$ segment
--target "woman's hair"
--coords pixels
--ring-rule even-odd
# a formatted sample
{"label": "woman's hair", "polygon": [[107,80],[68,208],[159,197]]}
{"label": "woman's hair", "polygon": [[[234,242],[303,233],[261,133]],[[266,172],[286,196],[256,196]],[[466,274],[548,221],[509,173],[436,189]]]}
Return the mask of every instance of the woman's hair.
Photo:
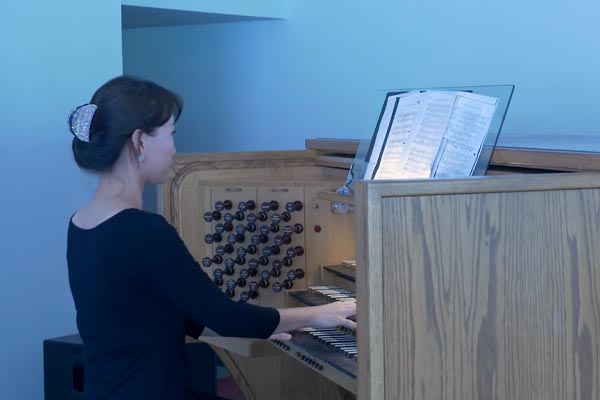
{"label": "woman's hair", "polygon": [[[183,101],[180,96],[152,82],[129,76],[121,76],[108,81],[96,91],[91,100],[91,104],[97,107],[92,114],[91,121],[87,121],[89,128],[82,140],[82,136],[71,127],[71,131],[75,136],[72,143],[72,148],[75,161],[80,168],[91,171],[101,173],[110,170],[127,144],[135,130],[139,129],[148,134],[152,134],[155,128],[162,126],[173,116],[176,121],[182,112]],[[69,116],[70,125],[76,110]]]}

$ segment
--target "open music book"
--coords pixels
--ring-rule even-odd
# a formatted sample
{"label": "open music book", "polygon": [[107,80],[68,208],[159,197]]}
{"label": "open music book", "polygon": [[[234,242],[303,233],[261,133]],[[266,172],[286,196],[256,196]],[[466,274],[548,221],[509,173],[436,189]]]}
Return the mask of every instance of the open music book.
{"label": "open music book", "polygon": [[499,98],[462,91],[412,91],[388,96],[382,110],[375,133],[371,141],[366,161],[365,179],[441,178],[460,177],[470,176],[473,172],[498,104]]}

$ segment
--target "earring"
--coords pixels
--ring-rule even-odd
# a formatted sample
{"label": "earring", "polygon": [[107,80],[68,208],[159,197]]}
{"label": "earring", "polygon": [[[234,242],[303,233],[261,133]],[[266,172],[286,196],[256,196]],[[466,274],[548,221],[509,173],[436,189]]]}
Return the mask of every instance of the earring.
{"label": "earring", "polygon": [[137,159],[138,161],[138,163],[143,163],[145,159],[144,155],[142,154],[140,154]]}

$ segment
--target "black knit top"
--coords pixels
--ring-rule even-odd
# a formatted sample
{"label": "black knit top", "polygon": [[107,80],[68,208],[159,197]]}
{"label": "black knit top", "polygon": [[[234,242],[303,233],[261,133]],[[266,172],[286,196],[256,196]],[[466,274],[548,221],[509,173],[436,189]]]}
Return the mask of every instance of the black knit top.
{"label": "black knit top", "polygon": [[77,312],[77,326],[84,345],[85,383],[85,399],[182,399],[185,387],[184,334],[197,337],[205,326],[224,336],[268,338],[279,324],[278,310],[234,302],[216,287],[194,259],[173,227],[161,216],[135,209],[125,209],[92,229],[81,229],[69,221],[67,256],[70,285]]}

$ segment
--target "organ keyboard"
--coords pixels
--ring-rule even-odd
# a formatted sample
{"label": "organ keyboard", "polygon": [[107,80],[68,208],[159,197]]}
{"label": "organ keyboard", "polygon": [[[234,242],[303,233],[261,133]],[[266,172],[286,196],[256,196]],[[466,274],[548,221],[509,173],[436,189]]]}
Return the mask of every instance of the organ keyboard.
{"label": "organ keyboard", "polygon": [[[272,340],[273,344],[285,353],[312,368],[324,376],[340,385],[352,393],[356,393],[357,366],[358,350],[357,345],[356,332],[352,329],[342,327],[330,328],[316,328],[309,327],[291,332],[292,337],[290,341]],[[338,301],[356,301],[356,294],[350,290],[333,285],[310,286],[305,290],[288,292],[288,295],[299,303],[309,306],[316,306]]]}
{"label": "organ keyboard", "polygon": [[327,304],[336,301],[356,301],[356,294],[350,290],[333,285],[327,285],[325,286],[311,286],[306,290],[289,292],[289,296],[308,306],[313,306]]}

